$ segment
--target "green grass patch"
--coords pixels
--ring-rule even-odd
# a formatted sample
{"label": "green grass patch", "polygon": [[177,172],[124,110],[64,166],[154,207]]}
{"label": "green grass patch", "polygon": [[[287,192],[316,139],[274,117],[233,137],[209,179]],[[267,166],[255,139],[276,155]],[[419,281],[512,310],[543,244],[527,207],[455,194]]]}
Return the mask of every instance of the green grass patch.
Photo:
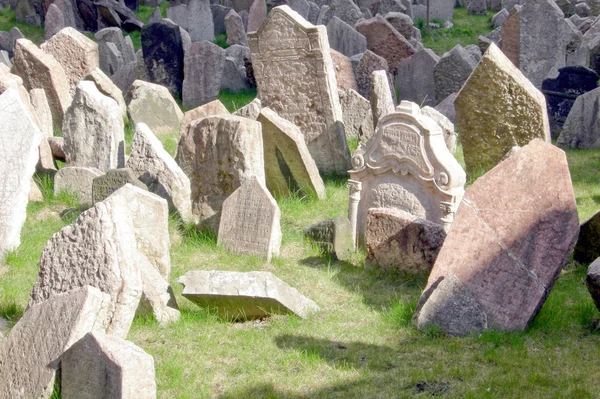
{"label": "green grass patch", "polygon": [[215,37],[214,43],[221,47],[225,49],[229,47],[229,46],[227,43],[227,37],[225,33],[220,33],[222,34],[217,34]]}
{"label": "green grass patch", "polygon": [[256,98],[257,93],[256,90],[245,90],[235,93],[233,93],[228,90],[220,91],[218,98],[228,110],[229,112],[233,112],[246,105]]}
{"label": "green grass patch", "polygon": [[19,29],[27,39],[31,40],[34,43],[39,46],[45,39],[45,33],[44,28],[32,26],[16,21],[14,12],[10,8],[8,5],[0,9],[0,31],[9,31],[11,28],[15,27]]}

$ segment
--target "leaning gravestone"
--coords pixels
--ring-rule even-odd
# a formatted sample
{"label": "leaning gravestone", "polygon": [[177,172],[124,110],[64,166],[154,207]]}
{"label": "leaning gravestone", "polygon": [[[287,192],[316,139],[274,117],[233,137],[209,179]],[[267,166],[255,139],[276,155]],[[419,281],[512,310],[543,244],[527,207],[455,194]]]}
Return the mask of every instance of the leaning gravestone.
{"label": "leaning gravestone", "polygon": [[19,321],[13,328],[5,342],[0,342],[0,397],[5,398],[51,398],[54,390],[54,381],[59,365],[58,358],[72,345],[90,331],[105,331],[110,315],[108,311],[110,299],[96,288],[87,285],[58,295],[55,295],[44,301],[29,307]]}
{"label": "leaning gravestone", "polygon": [[35,171],[36,164],[39,157],[38,149],[43,135],[31,117],[29,111],[16,89],[10,88],[0,95],[0,139],[2,143],[0,161],[0,203],[2,208],[0,212],[0,258],[7,252],[16,249],[20,244],[20,233],[26,218],[26,210],[30,188],[30,180]]}
{"label": "leaning gravestone", "polygon": [[388,80],[388,73],[382,70],[380,71],[374,71],[372,75],[371,82],[372,86],[370,96],[370,102],[373,118],[373,125],[375,129],[380,119],[389,114],[394,112],[395,104],[395,95],[392,97],[393,90],[390,86]]}
{"label": "leaning gravestone", "polygon": [[350,57],[356,54],[363,53],[367,50],[367,41],[365,37],[351,26],[337,17],[333,17],[327,25],[327,34],[330,47],[348,57]]}
{"label": "leaning gravestone", "polygon": [[192,211],[194,216],[202,227],[218,230],[221,208],[224,200],[228,197],[238,188],[253,177],[257,178],[261,184],[265,184],[262,135],[260,123],[241,117],[229,115],[207,116],[193,121],[188,128],[180,137],[175,160],[190,179],[191,188]]}
{"label": "leaning gravestone", "polygon": [[54,134],[52,116],[51,110],[44,89],[33,89],[29,91],[30,96],[31,104],[34,110],[38,120],[38,125],[45,137],[52,137]]}
{"label": "leaning gravestone", "polygon": [[281,6],[273,9],[265,22],[257,32],[249,34],[249,42],[252,54],[252,64],[262,105],[270,108],[282,117],[297,125],[304,135],[308,147],[321,173],[339,172],[344,174],[350,166],[350,155],[345,137],[341,110],[325,27],[312,25],[287,6]]}
{"label": "leaning gravestone", "polygon": [[535,138],[540,138],[550,143],[549,124],[544,96],[510,61],[496,45],[492,44],[473,73],[463,87],[455,101],[458,129],[460,131],[467,173],[472,176],[495,166],[512,147],[525,145]]}
{"label": "leaning gravestone", "polygon": [[340,91],[340,102],[343,112],[343,118],[345,126],[345,132],[348,139],[361,137],[361,127],[370,127],[369,132],[362,132],[368,135],[367,139],[371,137],[373,132],[373,117],[370,103],[356,91],[351,89],[344,91]]}
{"label": "leaning gravestone", "polygon": [[[381,70],[388,71],[389,67],[386,60],[369,50],[367,50],[361,57],[355,70],[355,75],[359,93],[366,99],[370,97],[371,89],[371,81],[373,71]],[[390,78],[390,84],[391,82],[391,76]]]}
{"label": "leaning gravestone", "polygon": [[92,196],[92,185],[93,179],[104,174],[101,170],[91,167],[68,166],[58,170],[54,177],[54,192],[56,197],[62,191],[73,193],[77,195],[81,205],[85,206],[89,206],[93,205]]}
{"label": "leaning gravestone", "polygon": [[552,138],[557,138],[562,130],[563,126],[576,99],[581,95],[598,87],[598,74],[592,70],[582,66],[571,66],[559,69],[559,75],[555,78],[548,78],[543,81],[542,86],[542,92],[545,96],[547,104]]}
{"label": "leaning gravestone", "polygon": [[435,326],[452,335],[464,335],[489,329],[521,331],[530,323],[542,306],[576,242],[579,226],[576,203],[565,153],[551,144],[536,139],[474,182],[466,191],[450,231],[439,254],[415,313],[415,319],[419,328]]}
{"label": "leaning gravestone", "polygon": [[48,40],[52,38],[55,34],[65,27],[65,21],[64,16],[60,9],[54,4],[50,4],[46,13],[44,26],[45,28],[45,39]]}
{"label": "leaning gravestone", "polygon": [[189,271],[177,281],[185,287],[181,295],[200,306],[216,309],[219,314],[226,318],[238,320],[245,320],[261,318],[274,314],[288,314],[292,313],[304,318],[310,314],[319,310],[318,306],[312,301],[269,272],[260,272],[256,271],[247,273],[226,271]]}
{"label": "leaning gravestone", "polygon": [[349,221],[346,217],[339,217],[323,221],[310,226],[304,230],[304,235],[317,244],[317,245],[323,253],[331,254],[334,259],[343,260],[349,260],[354,252],[354,243],[352,239],[352,227]]}
{"label": "leaning gravestone", "polygon": [[226,31],[227,40],[227,44],[231,46],[232,45],[237,44],[245,46],[248,46],[248,41],[246,31],[244,27],[243,22],[240,16],[232,9],[231,9],[224,18],[224,23]]}
{"label": "leaning gravestone", "polygon": [[118,104],[121,109],[123,118],[127,118],[127,108],[122,91],[113,83],[109,77],[104,74],[101,69],[96,68],[88,74],[84,79],[94,82],[99,91],[103,94],[115,100]]}
{"label": "leaning gravestone", "polygon": [[353,168],[350,172],[349,186],[350,190],[349,217],[360,245],[364,245],[364,234],[368,208],[397,208],[416,216],[442,225],[444,230],[448,230],[453,220],[455,212],[464,192],[465,173],[447,148],[442,131],[435,121],[421,114],[418,105],[404,101],[397,108],[395,112],[382,118],[377,127],[376,133],[366,146],[358,149],[353,155]]}
{"label": "leaning gravestone", "polygon": [[278,256],[282,237],[280,222],[280,211],[275,200],[267,190],[256,178],[252,177],[236,190],[223,202],[219,227],[217,245],[221,246],[233,253],[263,257],[270,261],[273,256]]}
{"label": "leaning gravestone", "polygon": [[461,45],[457,45],[450,51],[445,53],[438,61],[434,68],[434,78],[436,94],[436,102],[439,103],[453,93],[458,92],[477,66],[477,62]]}
{"label": "leaning gravestone", "polygon": [[199,119],[209,116],[230,115],[229,111],[225,107],[218,99],[208,103],[195,108],[186,112],[182,120],[180,130],[180,136],[183,136],[187,131],[191,123]]}
{"label": "leaning gravestone", "polygon": [[183,114],[176,101],[166,87],[159,85],[139,80],[135,80],[126,96],[127,109],[130,119],[135,124],[140,123],[144,123],[157,135],[171,134],[180,130]]}
{"label": "leaning gravestone", "polygon": [[75,397],[100,398],[145,399],[156,399],[156,387],[154,363],[154,359],[142,349],[130,342],[118,337],[97,332],[90,332],[83,337],[68,349],[61,357],[61,395],[66,398]]}
{"label": "leaning gravestone", "polygon": [[600,115],[599,111],[600,103],[600,88],[597,88],[578,97],[573,105],[565,122],[557,142],[559,146],[567,148],[576,148],[583,149],[600,148],[600,125],[599,121]]}
{"label": "leaning gravestone", "polygon": [[188,31],[192,42],[197,42],[205,40],[208,41],[215,41],[213,17],[209,0],[190,0],[187,4],[187,10],[189,22],[189,27]]}
{"label": "leaning gravestone", "polygon": [[315,163],[306,146],[302,133],[295,125],[279,116],[269,108],[262,108],[257,120],[262,126],[266,186],[273,195],[280,196],[296,192],[300,192],[304,195],[316,194],[319,199],[325,199],[325,188]]}
{"label": "leaning gravestone", "polygon": [[574,260],[582,264],[588,264],[600,257],[600,213],[597,213],[586,221],[581,224],[580,231],[577,243],[574,249],[573,256]]}
{"label": "leaning gravestone", "polygon": [[331,20],[335,17],[337,17],[344,22],[353,27],[363,16],[359,7],[351,0],[333,0],[328,3],[329,7],[324,13],[322,19],[317,23],[320,25],[328,25]]}
{"label": "leaning gravestone", "polygon": [[196,107],[217,99],[226,58],[225,50],[215,44],[208,41],[200,41],[186,46],[185,53],[185,77],[183,81],[182,90],[183,107],[190,108]]}
{"label": "leaning gravestone", "polygon": [[134,172],[129,168],[123,168],[119,169],[113,169],[109,170],[104,174],[93,179],[92,184],[92,203],[95,204],[104,200],[116,191],[127,184],[131,184],[144,190],[148,190],[147,186],[138,180]]}
{"label": "leaning gravestone", "polygon": [[425,48],[408,58],[402,61],[398,66],[398,72],[395,78],[395,86],[398,91],[398,101],[407,100],[422,105],[434,106],[437,104],[436,97],[436,88],[434,78],[434,70],[435,66],[440,59],[432,50]]}
{"label": "leaning gravestone", "polygon": [[77,85],[73,102],[65,115],[63,124],[64,148],[66,159],[69,166],[83,166],[97,168],[104,171],[124,166],[124,124],[121,111],[116,101],[100,93],[93,82],[87,81],[82,81]]}

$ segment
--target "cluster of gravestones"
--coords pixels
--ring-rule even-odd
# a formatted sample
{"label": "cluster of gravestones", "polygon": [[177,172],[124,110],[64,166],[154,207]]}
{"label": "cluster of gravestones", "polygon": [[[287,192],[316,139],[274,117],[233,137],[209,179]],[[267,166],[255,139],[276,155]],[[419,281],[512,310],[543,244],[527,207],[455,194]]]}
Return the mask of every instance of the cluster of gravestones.
{"label": "cluster of gravestones", "polygon": [[[177,321],[180,315],[169,281],[170,270],[168,212],[175,211],[184,222],[217,232],[217,244],[232,252],[269,259],[278,255],[281,242],[280,211],[274,198],[294,192],[326,198],[321,173],[350,173],[348,217],[323,221],[306,229],[306,235],[337,258],[346,259],[358,245],[367,249],[366,266],[430,275],[414,316],[418,328],[438,327],[450,334],[463,335],[488,329],[522,331],[536,315],[574,247],[576,260],[589,263],[600,255],[596,242],[600,216],[580,225],[565,152],[550,143],[551,131],[546,100],[535,83],[540,70],[561,68],[554,53],[572,49],[568,40],[541,54],[535,68],[528,68],[532,56],[524,32],[553,36],[542,29],[528,31],[524,25],[531,7],[557,9],[553,1],[535,0],[513,8],[503,26],[501,48],[491,42],[479,61],[459,46],[427,67],[417,57],[431,52],[416,49],[390,22],[405,19],[389,13],[356,23],[356,28],[371,45],[353,70],[352,63],[330,51],[329,24],[315,26],[287,5],[274,8],[247,37],[259,98],[231,115],[219,101],[203,96],[199,106],[183,114],[173,97],[178,83],[201,84],[211,78],[200,69],[167,57],[181,43],[182,27],[165,20],[143,26],[142,37],[154,28],[166,39],[143,53],[145,79],[133,79],[124,92],[102,68],[102,45],[118,55],[133,48],[115,27],[97,33],[98,44],[70,26],[62,28],[39,48],[25,38],[14,40],[12,68],[0,63],[0,197],[0,253],[17,249],[32,187],[31,178],[35,170],[53,175],[55,191],[75,192],[86,209],[74,222],[54,235],[43,250],[39,273],[25,314],[0,344],[0,396],[50,397],[59,366],[63,395],[85,389],[97,396],[156,396],[153,359],[126,339],[135,314],[149,312],[163,326]],[[306,316],[319,309],[315,303],[268,272],[191,271],[180,278],[184,297],[202,306],[211,306],[230,319],[254,318],[277,312]],[[551,112],[572,107],[562,129],[565,133],[582,93],[592,88],[593,70],[565,68],[544,82],[544,94],[560,98],[547,104]],[[593,262],[587,280],[594,299],[600,304],[600,262]],[[341,3],[321,10],[336,24],[354,13]],[[457,140],[453,124],[445,114],[457,121],[467,169],[466,174],[452,154]],[[180,131],[175,157],[170,157],[156,136]],[[422,96],[397,102],[390,76],[395,74],[398,86],[415,85],[406,94]],[[125,154],[124,121],[128,117],[136,128],[129,154]],[[361,137],[359,148],[351,155],[347,143],[348,137]],[[465,191],[466,176],[484,174]],[[196,44],[199,52],[206,40],[187,45],[185,53]],[[56,169],[56,159],[64,160],[66,167]],[[59,326],[52,331],[38,326]],[[506,28],[513,22],[517,33]],[[63,137],[53,136],[61,128]]]}

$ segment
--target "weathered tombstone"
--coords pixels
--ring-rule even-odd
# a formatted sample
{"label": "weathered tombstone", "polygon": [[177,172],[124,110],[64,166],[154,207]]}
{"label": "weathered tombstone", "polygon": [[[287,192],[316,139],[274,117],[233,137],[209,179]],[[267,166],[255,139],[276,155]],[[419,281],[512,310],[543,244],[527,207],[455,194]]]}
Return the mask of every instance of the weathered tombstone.
{"label": "weathered tombstone", "polygon": [[372,82],[371,84],[372,73],[375,71],[380,70],[388,71],[389,67],[386,60],[369,50],[367,50],[361,58],[356,68],[355,73],[358,89],[358,91],[365,99],[370,97]]}
{"label": "weathered tombstone", "polygon": [[60,9],[55,4],[51,4],[48,9],[46,13],[44,26],[45,28],[45,39],[48,40],[58,32],[65,27],[65,21],[64,16]]}
{"label": "weathered tombstone", "polygon": [[349,221],[346,217],[337,217],[337,218],[326,220],[310,226],[304,230],[304,234],[318,246],[323,253],[331,254],[334,259],[343,260],[350,260],[354,251],[354,243],[352,239],[352,227]]}
{"label": "weathered tombstone", "polygon": [[545,100],[542,93],[516,68],[497,46],[492,44],[473,73],[466,82],[455,101],[458,128],[460,132],[467,172],[471,177],[494,167],[513,146],[523,146],[536,137],[550,142],[549,124]]}
{"label": "weathered tombstone", "polygon": [[63,29],[46,42],[41,45],[41,49],[47,53],[51,54],[63,67],[72,90],[78,82],[99,66],[99,53],[98,46],[95,42],[73,28],[68,27]]}
{"label": "weathered tombstone", "polygon": [[351,62],[349,58],[333,49],[330,49],[331,57],[335,72],[338,91],[343,90],[352,89],[357,90],[357,85]]}
{"label": "weathered tombstone", "polygon": [[190,124],[196,120],[209,116],[230,115],[230,114],[223,104],[219,100],[215,100],[211,102],[203,105],[186,112],[181,123],[180,133],[179,135],[180,137],[186,134]]}
{"label": "weathered tombstone", "polygon": [[170,134],[179,131],[183,117],[183,113],[167,88],[163,86],[142,81],[136,80],[132,85],[126,97],[128,113],[130,118],[134,124],[141,123],[145,123],[156,135]]}
{"label": "weathered tombstone", "polygon": [[181,93],[184,76],[184,50],[182,37],[179,26],[168,20],[164,20],[148,25],[144,25],[141,32],[142,48],[148,77],[152,83],[161,84],[168,88],[173,96],[177,93]]}
{"label": "weathered tombstone", "polygon": [[189,108],[196,107],[217,99],[226,58],[225,50],[215,44],[208,41],[200,41],[187,46],[185,50],[185,62],[182,98],[184,107]]}
{"label": "weathered tombstone", "polygon": [[0,63],[4,64],[5,65],[10,69],[13,65],[10,57],[8,52],[3,50],[0,50]]}
{"label": "weathered tombstone", "polygon": [[472,15],[486,15],[487,11],[486,0],[470,0],[468,6],[468,13]]}
{"label": "weathered tombstone", "polygon": [[[426,1],[429,1],[429,14],[430,20],[436,19],[442,21],[442,22],[451,21],[453,17],[454,9],[456,2],[455,0],[419,0],[418,3],[423,5],[426,4]],[[427,8],[424,11],[423,19],[426,19],[427,13]],[[415,7],[413,7],[413,14],[415,11]],[[417,18],[414,15],[413,18]]]}
{"label": "weathered tombstone", "polygon": [[99,398],[146,399],[156,399],[156,386],[154,364],[153,358],[142,349],[130,342],[115,336],[91,331],[75,343],[61,356],[61,395],[66,398],[73,397]]}
{"label": "weathered tombstone", "polygon": [[177,281],[185,287],[181,295],[200,306],[216,309],[219,314],[228,319],[241,320],[248,320],[266,317],[272,314],[288,314],[292,313],[304,318],[310,314],[319,310],[318,306],[312,301],[269,272],[250,272],[246,273],[226,271],[189,271]]}
{"label": "weathered tombstone", "polygon": [[364,246],[364,235],[367,213],[369,208],[397,208],[416,216],[442,225],[445,231],[449,229],[458,205],[463,195],[466,176],[459,164],[448,150],[440,127],[431,119],[422,115],[417,104],[404,101],[397,107],[395,112],[386,116],[379,122],[375,135],[364,147],[360,147],[353,155],[353,168],[350,172],[349,186],[350,190],[349,218],[360,244]]}
{"label": "weathered tombstone", "polygon": [[29,90],[39,88],[44,89],[52,111],[54,127],[58,129],[62,128],[63,116],[67,109],[71,104],[72,98],[69,92],[69,83],[64,69],[53,56],[44,52],[27,39],[20,39],[16,41],[13,72],[22,78],[25,86]]}
{"label": "weathered tombstone", "polygon": [[196,42],[205,40],[210,41],[215,41],[213,16],[210,5],[210,0],[189,0],[187,6],[187,10],[189,21],[189,27],[188,31],[192,42]]}
{"label": "weathered tombstone", "polygon": [[329,3],[329,7],[325,10],[321,9],[322,13],[324,11],[322,18],[318,22],[319,25],[328,25],[331,20],[335,17],[337,17],[344,22],[351,26],[355,26],[358,21],[363,18],[360,8],[351,0],[331,0]]}
{"label": "weathered tombstone", "polygon": [[321,173],[346,173],[350,164],[350,156],[345,137],[341,110],[325,27],[312,25],[287,6],[281,6],[273,9],[265,22],[257,32],[249,34],[249,42],[252,54],[252,64],[262,105],[270,108],[282,117],[297,125],[304,135],[308,147]]}
{"label": "weathered tombstone", "polygon": [[537,138],[473,183],[467,190],[432,271],[414,316],[420,329],[433,325],[452,335],[464,335],[488,329],[519,331],[525,329],[542,306],[575,244],[579,230],[577,208],[566,157],[563,151]]}
{"label": "weathered tombstone", "polygon": [[567,148],[577,148],[581,149],[600,148],[600,127],[599,120],[600,116],[599,112],[600,100],[600,87],[579,96],[575,101],[567,117],[557,142],[559,146]]}
{"label": "weathered tombstone", "polygon": [[[226,29],[224,21],[225,16],[232,10],[232,8],[219,4],[212,4],[210,5],[213,18],[214,34],[217,35],[224,33],[226,33]],[[245,25],[244,28],[245,31]]]}
{"label": "weathered tombstone", "polygon": [[156,6],[154,10],[150,16],[147,21],[147,24],[151,24],[152,23],[161,21],[163,18],[160,8],[161,7]]}
{"label": "weathered tombstone", "polygon": [[344,91],[340,91],[340,103],[342,108],[345,127],[345,131],[347,139],[358,138],[361,136],[360,131],[363,125],[367,127],[370,126],[370,130],[369,139],[372,135],[373,127],[373,117],[370,103],[356,91],[351,89]]}
{"label": "weathered tombstone", "polygon": [[217,244],[218,245],[233,253],[263,257],[269,262],[273,256],[279,256],[282,236],[280,222],[280,211],[275,200],[268,191],[255,177],[251,177],[229,196],[222,205]]}
{"label": "weathered tombstone", "polygon": [[126,184],[131,184],[144,190],[148,190],[148,187],[137,179],[136,174],[129,168],[122,168],[120,169],[113,169],[109,170],[103,175],[96,177],[92,180],[92,205],[102,201],[103,201]]}
{"label": "weathered tombstone", "polygon": [[600,229],[600,213],[597,213],[586,221],[581,224],[580,229],[579,237],[573,253],[574,260],[582,264],[588,264],[600,257],[600,247],[599,243]]}
{"label": "weathered tombstone", "polygon": [[232,114],[253,120],[256,120],[258,117],[262,108],[262,105],[260,99],[256,98],[255,99],[243,107],[242,107]]}
{"label": "weathered tombstone", "polygon": [[367,50],[367,41],[365,37],[351,26],[334,15],[327,25],[327,34],[330,47],[335,50],[349,57],[356,54],[363,53]]}
{"label": "weathered tombstone", "polygon": [[298,128],[290,122],[282,118],[269,108],[262,108],[257,120],[262,126],[266,186],[274,196],[283,196],[290,193],[299,192],[305,195],[315,194],[320,199],[325,199],[325,188],[315,163],[307,148],[302,134]]}
{"label": "weathered tombstone", "polygon": [[454,124],[444,115],[440,112],[435,109],[428,106],[426,106],[421,109],[422,114],[429,117],[435,121],[439,125],[442,130],[444,137],[445,142],[448,149],[453,154],[456,150],[456,145],[457,135],[455,131]]}
{"label": "weathered tombstone", "polygon": [[248,14],[247,31],[252,32],[258,31],[263,24],[267,17],[267,6],[265,0],[253,0],[252,6],[249,10]]}
{"label": "weathered tombstone", "polygon": [[167,8],[166,11],[167,18],[179,26],[184,30],[189,31],[189,15],[187,7],[187,4],[177,4],[179,5],[174,5]]}
{"label": "weathered tombstone", "polygon": [[445,53],[434,67],[434,78],[436,90],[436,101],[439,103],[451,94],[459,91],[465,82],[477,66],[477,62],[461,45],[457,45],[450,51]]}
{"label": "weathered tombstone", "polygon": [[224,200],[228,197],[239,187],[253,177],[257,178],[261,184],[265,184],[262,135],[260,123],[241,117],[229,115],[207,117],[195,120],[180,137],[175,160],[190,179],[192,194],[192,212],[199,222],[200,226],[218,231],[221,208]]}
{"label": "weathered tombstone", "polygon": [[365,240],[367,255],[365,262],[365,268],[380,268],[384,270],[393,270],[408,273],[429,273],[433,266],[446,236],[442,226],[438,224],[414,216],[402,210],[390,208],[372,208],[368,210],[365,232]]}
{"label": "weathered tombstone", "polygon": [[54,177],[54,192],[56,196],[61,192],[66,191],[77,195],[80,204],[88,207],[93,205],[92,198],[92,185],[93,179],[103,175],[102,171],[98,169],[90,167],[68,166],[58,170]]}
{"label": "weathered tombstone", "polygon": [[502,26],[504,22],[505,22],[509,15],[509,14],[508,10],[504,9],[502,9],[502,10],[496,13],[492,18],[492,26],[495,28]]}
{"label": "weathered tombstone", "polygon": [[34,172],[39,156],[38,148],[43,138],[43,134],[32,119],[28,109],[15,89],[10,88],[0,95],[0,137],[2,141],[0,163],[0,203],[2,207],[0,214],[0,259],[4,256],[6,252],[16,249],[20,244],[20,233],[26,218],[26,210],[30,185],[30,180]]}
{"label": "weathered tombstone", "polygon": [[232,45],[237,44],[245,46],[248,46],[248,41],[246,31],[244,27],[243,22],[240,16],[232,9],[224,18],[224,23],[226,31],[227,37],[227,44],[231,46]]}
{"label": "weathered tombstone", "polygon": [[45,137],[50,137],[54,134],[51,110],[44,89],[33,89],[29,92],[30,96],[31,104],[34,110],[37,117],[38,125]]}
{"label": "weathered tombstone", "polygon": [[456,114],[454,104],[455,100],[459,93],[452,93],[441,102],[437,105],[436,105],[434,109],[439,112],[447,118],[453,123],[456,123]]}
{"label": "weathered tombstone", "polygon": [[99,92],[94,83],[89,81],[81,81],[77,86],[73,103],[65,115],[62,131],[65,139],[64,149],[67,161],[70,166],[81,166],[94,167],[104,171],[123,166],[125,153],[124,142],[124,125],[121,111],[117,102]]}
{"label": "weathered tombstone", "polygon": [[84,79],[94,82],[98,90],[103,94],[111,98],[117,102],[121,110],[123,118],[127,118],[127,106],[124,99],[122,91],[120,90],[100,68],[96,68],[90,72]]}
{"label": "weathered tombstone", "polygon": [[191,208],[191,195],[190,180],[173,159],[164,149],[162,145],[146,124],[140,123],[136,125],[131,149],[131,153],[126,165],[142,183],[146,185],[150,191],[167,200],[171,209],[176,210],[185,223],[194,223]]}
{"label": "weathered tombstone", "polygon": [[99,66],[101,70],[109,76],[112,76],[122,69],[125,63],[123,59],[123,55],[115,44],[111,42],[106,43],[100,43],[99,48]]}
{"label": "weathered tombstone", "polygon": [[4,398],[51,398],[54,388],[54,381],[59,365],[58,358],[72,345],[88,332],[93,331],[104,332],[108,320],[108,295],[93,287],[85,286],[62,294],[52,296],[47,300],[29,307],[19,321],[13,328],[5,341],[0,343],[0,372],[3,376],[0,380],[0,391]]}
{"label": "weathered tombstone", "polygon": [[428,105],[433,106],[437,105],[434,76],[434,68],[440,58],[431,50],[426,48],[419,51],[412,56],[402,61],[398,66],[398,72],[395,78],[395,86],[398,91],[398,101],[406,100],[414,102],[421,105]]}
{"label": "weathered tombstone", "polygon": [[374,71],[372,75],[371,84],[372,84],[370,98],[370,102],[373,118],[373,125],[375,129],[380,119],[389,114],[394,112],[395,106],[395,100],[392,96],[392,89],[389,84],[388,79],[388,75],[386,71]]}

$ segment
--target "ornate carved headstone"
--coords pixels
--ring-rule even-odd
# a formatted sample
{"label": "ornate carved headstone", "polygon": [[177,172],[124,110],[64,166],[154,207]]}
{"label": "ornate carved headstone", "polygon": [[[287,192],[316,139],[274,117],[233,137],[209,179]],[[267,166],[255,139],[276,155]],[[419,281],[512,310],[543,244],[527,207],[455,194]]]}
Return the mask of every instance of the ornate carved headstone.
{"label": "ornate carved headstone", "polygon": [[148,189],[143,183],[138,180],[134,172],[129,168],[122,168],[120,169],[115,169],[107,171],[107,173],[101,176],[94,178],[92,184],[92,200],[93,204],[102,201],[120,188],[127,184],[131,184],[147,191]]}
{"label": "ornate carved headstone", "polygon": [[331,56],[325,27],[312,25],[287,6],[281,6],[273,9],[265,22],[258,31],[249,34],[249,43],[252,55],[252,64],[262,105],[270,108],[282,117],[294,123],[303,132],[308,147],[320,171],[324,173],[335,172],[344,173],[350,168],[350,155],[345,138],[342,114]]}
{"label": "ornate carved headstone", "polygon": [[441,224],[447,231],[451,224],[458,205],[463,196],[466,177],[464,172],[447,148],[441,128],[430,118],[422,115],[417,104],[403,101],[395,112],[382,118],[374,137],[365,146],[361,146],[353,155],[353,168],[350,172],[350,201],[349,218],[353,225],[360,244],[364,245],[364,235],[367,212],[369,208],[397,208],[418,217]]}

